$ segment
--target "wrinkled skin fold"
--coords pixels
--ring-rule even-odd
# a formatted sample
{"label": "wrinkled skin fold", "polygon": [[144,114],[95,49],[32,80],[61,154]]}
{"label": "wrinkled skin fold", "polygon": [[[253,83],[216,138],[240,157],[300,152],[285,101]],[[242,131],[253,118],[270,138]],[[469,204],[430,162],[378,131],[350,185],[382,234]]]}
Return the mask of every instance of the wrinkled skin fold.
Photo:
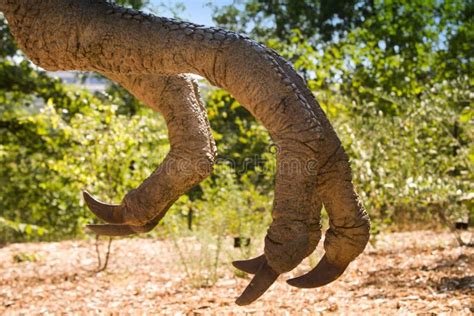
{"label": "wrinkled skin fold", "polygon": [[263,255],[251,260],[234,262],[235,267],[256,275],[236,302],[240,305],[250,304],[264,293],[281,274],[292,270],[316,248],[321,236],[320,212],[323,204],[330,218],[330,226],[325,239],[325,255],[319,264],[307,275],[287,281],[290,285],[301,287],[315,287],[324,285],[337,279],[366,246],[369,236],[369,219],[354,190],[348,158],[336,134],[324,113],[303,80],[288,63],[275,52],[246,37],[217,28],[211,28],[145,14],[113,5],[102,0],[0,0],[0,10],[5,14],[12,32],[23,52],[37,65],[50,71],[65,70],[96,71],[117,82],[150,107],[163,115],[167,123],[171,150],[157,169],[138,187],[127,194],[119,204],[105,204],[95,200],[89,193],[84,193],[85,200],[90,209],[108,224],[102,225],[89,225],[88,229],[98,234],[120,236],[150,231],[157,225],[171,205],[183,194],[210,174],[216,157],[216,149],[205,110],[195,81],[185,74],[192,73],[205,77],[211,84],[226,89],[267,128],[278,148],[275,182],[275,196],[272,213],[273,221],[267,233]]}

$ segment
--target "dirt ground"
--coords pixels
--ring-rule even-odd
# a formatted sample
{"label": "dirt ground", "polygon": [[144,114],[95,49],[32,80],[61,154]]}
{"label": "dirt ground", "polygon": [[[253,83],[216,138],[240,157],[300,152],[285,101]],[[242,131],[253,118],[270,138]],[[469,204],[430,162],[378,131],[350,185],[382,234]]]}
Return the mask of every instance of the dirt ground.
{"label": "dirt ground", "polygon": [[0,249],[0,314],[76,313],[127,314],[247,314],[283,314],[287,315],[316,314],[384,315],[388,314],[431,315],[439,314],[460,315],[471,315],[474,311],[474,248],[458,247],[449,233],[419,231],[415,232],[387,234],[379,237],[375,247],[371,245],[349,268],[341,279],[326,287],[309,290],[300,290],[286,285],[285,279],[302,273],[310,267],[306,261],[297,270],[281,277],[264,296],[250,306],[240,307],[234,304],[235,299],[248,283],[249,278],[238,277],[228,264],[215,285],[201,288],[192,286],[183,270],[172,242],[152,239],[128,239],[114,240],[108,270],[96,273],[97,262],[94,241],[68,241],[56,243],[32,243],[7,245]]}

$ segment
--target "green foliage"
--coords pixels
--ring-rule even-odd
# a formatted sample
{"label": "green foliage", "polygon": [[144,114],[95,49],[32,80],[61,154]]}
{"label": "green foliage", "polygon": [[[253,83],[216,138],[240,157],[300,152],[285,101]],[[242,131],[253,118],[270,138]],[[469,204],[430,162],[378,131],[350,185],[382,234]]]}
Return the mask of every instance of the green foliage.
{"label": "green foliage", "polygon": [[34,235],[38,237],[40,237],[47,233],[47,230],[42,227],[39,227],[36,225],[29,224],[17,222],[5,219],[6,218],[0,217],[0,231],[2,230],[6,230],[6,229],[15,231],[15,233],[20,234],[27,236],[31,236]]}
{"label": "green foliage", "polygon": [[32,253],[21,252],[16,254],[13,257],[13,261],[17,263],[28,262],[36,262],[40,259],[39,258],[36,254]]}
{"label": "green foliage", "polygon": [[[472,113],[466,101],[471,98],[467,78],[459,82],[446,82],[435,85],[428,94],[423,95],[419,98],[405,99],[389,99],[404,110],[403,114],[395,116],[388,115],[379,110],[374,103],[366,102],[362,104],[352,103],[345,99],[337,99],[328,95],[319,95],[324,109],[335,106],[339,107],[337,111],[329,110],[330,115],[349,153],[358,189],[366,206],[377,223],[390,224],[400,220],[437,221],[437,212],[441,207],[447,213],[457,217],[470,211],[460,202],[468,194],[473,180],[472,132],[470,128]],[[464,107],[450,107],[455,102],[466,102]],[[352,116],[353,111],[363,115]]]}
{"label": "green foliage", "polygon": [[[420,0],[410,1],[403,0],[379,1],[346,1],[342,4],[322,1],[279,1],[249,0],[244,2],[245,10],[239,10],[235,7],[224,7],[216,12],[215,17],[216,22],[239,31],[248,31],[279,51],[292,61],[300,72],[307,78],[315,81],[314,90],[325,90],[334,86],[347,96],[361,102],[368,100],[374,101],[383,112],[394,115],[403,109],[394,109],[394,104],[371,94],[370,89],[381,89],[386,94],[394,93],[398,98],[414,97],[426,92],[436,83],[471,75],[473,62],[472,49],[474,22],[472,1],[455,0],[451,1]],[[323,28],[313,27],[311,23],[321,23],[325,25],[335,25],[343,29],[327,31]],[[323,20],[314,21],[310,16],[321,14],[326,6],[331,7]],[[284,32],[270,30],[276,25],[284,24]],[[357,17],[358,22],[349,22],[353,16]],[[266,17],[274,22],[269,22],[261,17]],[[328,41],[327,32],[333,36]]]}
{"label": "green foliage", "polygon": [[9,31],[7,25],[4,21],[3,17],[0,14],[0,58],[4,58],[8,56],[13,56],[16,52],[17,49],[15,44]]}
{"label": "green foliage", "polygon": [[149,1],[147,0],[115,0],[112,2],[114,2],[119,5],[126,6],[128,6],[132,8],[137,10],[142,8],[149,4]]}
{"label": "green foliage", "polygon": [[240,178],[242,176],[251,177],[253,183],[260,186],[266,192],[271,189],[267,186],[269,181],[268,174],[260,172],[269,161],[269,153],[271,142],[268,132],[254,119],[248,111],[237,102],[225,90],[211,90],[206,99],[208,114],[214,137],[217,143],[219,159],[230,164]]}
{"label": "green foliage", "polygon": [[41,98],[30,95],[15,101],[8,93],[0,94],[0,100],[4,100],[0,113],[0,121],[3,127],[0,131],[0,156],[4,167],[0,172],[0,179],[3,189],[0,198],[3,215],[9,220],[32,223],[48,229],[48,238],[71,237],[81,233],[83,227],[92,217],[82,204],[80,193],[85,188],[95,193],[102,193],[102,198],[121,197],[149,174],[166,152],[168,146],[165,136],[164,123],[150,112],[146,115],[130,117],[116,114],[117,106],[100,102],[85,92],[76,92],[68,95],[66,103],[82,110],[72,116],[63,107],[62,99],[50,98],[45,104]]}
{"label": "green foliage", "polygon": [[262,38],[269,38],[276,37],[286,42],[293,29],[300,28],[305,37],[310,37],[318,34],[325,41],[329,41],[335,36],[341,34],[363,22],[366,17],[371,15],[373,11],[373,2],[365,0],[334,0],[330,1],[312,0],[295,1],[291,0],[252,0],[248,1],[236,0],[233,4],[222,7],[214,13],[214,20],[221,25],[234,30],[248,30],[250,26],[252,35]]}

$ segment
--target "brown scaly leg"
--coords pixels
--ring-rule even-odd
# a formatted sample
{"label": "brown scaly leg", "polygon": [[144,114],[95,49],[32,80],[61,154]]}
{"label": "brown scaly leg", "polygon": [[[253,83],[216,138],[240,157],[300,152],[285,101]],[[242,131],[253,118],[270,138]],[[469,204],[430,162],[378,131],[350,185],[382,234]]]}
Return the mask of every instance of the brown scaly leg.
{"label": "brown scaly leg", "polygon": [[[316,178],[317,174],[309,167],[314,154],[305,146],[293,141],[277,140],[280,145],[280,150],[277,155],[277,171],[275,185],[275,198],[272,215],[273,221],[267,233],[265,240],[265,254],[253,259],[233,262],[234,267],[255,275],[236,303],[240,305],[247,305],[263,294],[273,283],[281,273],[292,270],[296,266],[315,249],[321,237],[319,219],[321,207],[321,202],[315,198]],[[297,196],[293,195],[291,189],[296,189],[301,193]]]}
{"label": "brown scaly leg", "polygon": [[[310,216],[308,219],[308,225],[310,233],[309,236],[309,246],[305,256],[308,256],[314,251],[318,244],[321,237],[321,227],[320,220],[322,205],[321,201],[318,194],[313,194],[313,201],[310,207]],[[232,263],[234,267],[244,272],[251,274],[256,274],[263,262],[267,262],[264,253],[254,258],[246,260],[241,260],[233,261]]]}
{"label": "brown scaly leg", "polygon": [[[312,288],[326,285],[341,276],[349,264],[364,248],[369,238],[370,220],[353,187],[351,171],[349,160],[332,127],[302,77],[295,72],[292,66],[274,51],[271,52],[275,60],[296,85],[298,89],[310,103],[315,104],[315,108],[319,121],[328,135],[329,143],[322,145],[330,155],[320,155],[323,160],[318,173],[318,181],[314,195],[317,206],[322,199],[330,220],[330,229],[326,232],[325,248],[327,253],[310,272],[300,277],[288,281],[289,284],[299,287]],[[316,221],[319,225],[321,205],[310,219]],[[314,231],[319,241],[321,235],[320,224]]]}
{"label": "brown scaly leg", "polygon": [[306,274],[297,278],[288,280],[288,284],[302,288],[313,288],[325,285],[335,280],[342,275],[349,264],[354,258],[354,254],[362,253],[369,238],[370,222],[369,218],[358,197],[354,190],[351,171],[347,155],[341,147],[340,147],[325,168],[321,169],[318,179],[317,190],[322,199],[330,219],[330,227],[326,234],[324,245],[326,253],[316,267]]}
{"label": "brown scaly leg", "polygon": [[[318,174],[312,193],[315,202],[313,208],[318,210],[309,214],[307,220],[315,224],[310,224],[309,235],[314,241],[306,254],[308,255],[313,251],[321,235],[319,222],[320,216],[321,200],[323,200],[330,218],[331,229],[327,232],[325,245],[326,254],[321,261],[311,272],[295,281],[289,280],[290,285],[305,287],[318,287],[333,281],[341,275],[349,263],[363,250],[368,239],[369,221],[364,209],[360,204],[352,186],[350,174],[350,168],[347,157],[332,127],[304,82],[282,58],[273,52],[273,61],[278,64],[277,68],[295,84],[293,91],[301,102],[309,105],[315,116],[309,119],[310,125],[317,123],[322,127],[322,137],[309,135],[305,136],[310,130],[306,121],[295,125],[303,127],[302,132],[295,128],[292,137],[297,144],[305,138],[309,140],[302,143],[311,145],[314,154],[313,158],[318,160],[317,166]],[[293,244],[293,240],[284,238],[273,244],[269,243],[265,248],[265,255],[246,261],[240,261],[233,263],[236,267],[253,274],[261,269],[268,270],[267,262],[287,265],[278,267],[274,270],[285,272],[298,261],[299,256],[293,256],[289,255],[279,258],[271,253],[280,253],[283,248],[287,248]],[[291,221],[293,209],[289,208],[285,215],[287,225],[294,228],[301,226],[300,222]],[[304,186],[288,186],[287,192],[298,192],[303,196],[309,192]],[[258,272],[248,289],[256,288],[255,293],[262,292],[257,285],[259,281]],[[276,234],[284,235],[285,225],[272,225]],[[282,146],[296,153],[304,150],[296,148],[292,142]],[[274,124],[265,124],[265,120],[272,117],[255,113],[267,127]],[[259,282],[268,286],[268,273]],[[304,237],[298,245],[305,248],[306,241]],[[323,182],[331,181],[331,185],[324,185],[325,190],[321,190]],[[275,198],[276,202],[282,198],[282,194],[278,195],[276,190]],[[273,135],[281,135],[284,131],[273,131]],[[300,229],[298,234],[306,235],[307,233]],[[283,107],[283,113],[292,111]],[[296,174],[287,176],[294,178],[299,178]],[[278,115],[279,109],[272,115]],[[293,199],[298,201],[298,195]]]}
{"label": "brown scaly leg", "polygon": [[94,199],[86,192],[84,196],[88,206],[98,217],[110,224],[107,225],[89,225],[88,228],[96,233],[116,236],[149,231],[157,224],[177,198],[209,175],[215,158],[216,152],[205,110],[199,96],[197,83],[184,75],[176,76],[157,76],[147,75],[143,76],[106,74],[111,79],[115,80],[150,107],[164,115],[168,127],[171,149],[168,155],[156,171],[137,188],[127,194],[120,205],[112,205],[99,202]]}

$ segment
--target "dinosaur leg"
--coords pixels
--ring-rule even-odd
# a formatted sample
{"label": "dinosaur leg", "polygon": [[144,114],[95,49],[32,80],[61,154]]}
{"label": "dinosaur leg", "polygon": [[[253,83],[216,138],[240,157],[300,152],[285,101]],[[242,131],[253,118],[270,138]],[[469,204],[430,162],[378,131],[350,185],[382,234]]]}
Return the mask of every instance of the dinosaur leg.
{"label": "dinosaur leg", "polygon": [[[273,220],[265,239],[265,255],[249,260],[233,262],[234,266],[246,272],[256,274],[250,283],[235,303],[246,306],[263,294],[273,283],[281,273],[289,271],[295,267],[316,248],[321,236],[319,218],[320,218],[321,202],[314,193],[316,187],[317,173],[311,168],[314,155],[306,146],[295,141],[278,140],[280,150],[277,154],[277,171],[275,185],[275,197],[272,214]],[[298,195],[293,194],[294,190],[298,191]]]}
{"label": "dinosaur leg", "polygon": [[321,148],[326,148],[326,153],[322,152],[314,157],[321,160],[318,172],[317,184],[313,194],[314,207],[308,220],[314,223],[309,226],[313,228],[310,236],[319,241],[321,233],[319,222],[320,218],[321,201],[323,201],[330,220],[330,228],[326,233],[325,246],[326,254],[317,266],[307,274],[289,281],[291,285],[302,287],[318,287],[329,283],[341,276],[347,266],[364,248],[369,236],[370,221],[354,190],[352,179],[351,170],[347,156],[331,125],[318,104],[310,90],[306,88],[306,82],[293,70],[292,66],[272,50],[272,55],[282,71],[293,81],[306,100],[315,105],[314,109],[321,125],[326,132],[326,137],[322,138]]}
{"label": "dinosaur leg", "polygon": [[[309,230],[309,245],[306,254],[307,257],[315,250],[318,244],[321,237],[321,225],[320,220],[322,205],[321,201],[318,194],[315,194],[312,196],[313,200],[311,207],[310,205],[310,210],[309,217],[307,221]],[[240,260],[232,262],[233,266],[238,269],[244,272],[251,274],[256,274],[262,262],[266,261],[265,255],[263,254],[252,259],[246,260]]]}
{"label": "dinosaur leg", "polygon": [[323,202],[330,219],[330,227],[326,234],[324,246],[325,248],[325,255],[317,266],[307,274],[294,279],[288,280],[289,284],[297,287],[308,288],[312,288],[322,286],[331,282],[338,278],[342,274],[349,264],[358,254],[362,252],[369,238],[370,222],[368,216],[359,200],[352,183],[352,176],[347,154],[346,154],[341,146],[334,154],[331,159],[327,164],[320,172],[318,178],[317,191]]}
{"label": "dinosaur leg", "polygon": [[110,79],[115,80],[150,107],[162,113],[168,126],[171,149],[164,161],[140,186],[127,194],[120,205],[109,205],[96,201],[86,193],[86,201],[91,210],[100,218],[112,225],[90,225],[89,229],[101,234],[120,235],[151,230],[165,214],[169,207],[175,202],[177,198],[209,175],[212,169],[216,153],[215,143],[212,137],[205,109],[199,96],[197,83],[185,75],[171,76],[106,74]]}

